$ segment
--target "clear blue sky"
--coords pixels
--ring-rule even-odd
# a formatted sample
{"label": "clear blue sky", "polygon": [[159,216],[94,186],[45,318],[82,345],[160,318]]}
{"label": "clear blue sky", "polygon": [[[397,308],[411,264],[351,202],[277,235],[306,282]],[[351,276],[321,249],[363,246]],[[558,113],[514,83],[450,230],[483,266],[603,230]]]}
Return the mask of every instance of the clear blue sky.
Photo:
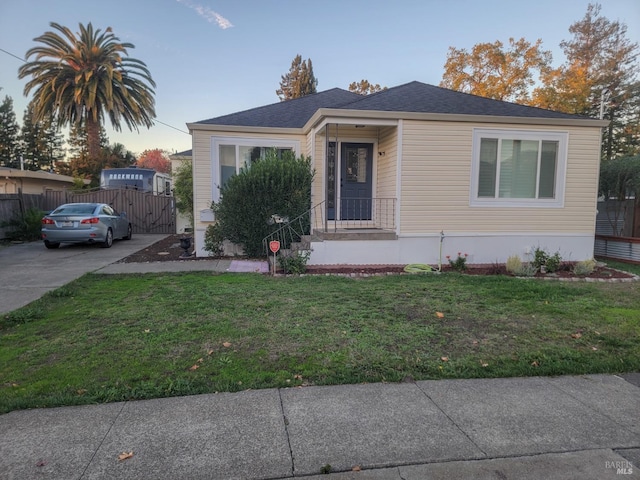
{"label": "clear blue sky", "polygon": [[[187,132],[186,123],[197,121],[277,102],[276,89],[297,53],[312,60],[319,91],[337,87],[347,89],[349,83],[363,79],[389,87],[416,80],[436,85],[440,82],[449,46],[469,49],[477,43],[523,37],[532,43],[542,38],[544,48],[553,51],[555,67],[565,61],[558,43],[570,37],[569,26],[584,17],[589,0],[329,0],[322,1],[280,0],[0,0],[0,48],[22,58],[34,44],[33,39],[50,29],[49,23],[53,21],[77,30],[78,23],[92,22],[95,28],[111,27],[117,37],[136,46],[128,54],[145,62],[157,84],[156,95],[157,120]],[[107,125],[110,143],[123,143],[127,149],[139,154],[146,149],[161,148],[172,152],[191,149],[191,136],[157,122],[150,130],[115,132]],[[0,51],[0,97],[11,95],[19,124],[28,101],[23,95],[24,81],[17,78],[20,60]],[[627,25],[629,40],[640,43],[640,0],[601,0],[602,15],[611,20],[619,20]]]}

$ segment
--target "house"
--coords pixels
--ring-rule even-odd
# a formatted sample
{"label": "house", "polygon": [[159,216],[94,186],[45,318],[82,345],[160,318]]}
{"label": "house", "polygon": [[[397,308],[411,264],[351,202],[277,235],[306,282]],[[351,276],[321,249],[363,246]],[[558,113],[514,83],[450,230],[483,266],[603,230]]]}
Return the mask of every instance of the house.
{"label": "house", "polygon": [[51,173],[41,170],[36,171],[26,170],[4,167],[0,167],[0,194],[17,194],[21,190],[23,194],[41,194],[46,190],[59,190],[72,187],[74,182],[73,178],[68,176]]}
{"label": "house", "polygon": [[538,246],[572,261],[593,257],[601,134],[604,121],[484,98],[416,82],[364,96],[336,88],[308,96],[188,124],[191,133],[194,174],[195,245],[198,257],[208,255],[203,248],[205,228],[215,220],[208,206],[220,198],[220,186],[267,148],[288,149],[311,157],[315,173],[311,210],[313,234],[309,264],[380,264],[437,263],[447,255],[468,254],[468,263],[504,262],[511,254],[525,259]]}

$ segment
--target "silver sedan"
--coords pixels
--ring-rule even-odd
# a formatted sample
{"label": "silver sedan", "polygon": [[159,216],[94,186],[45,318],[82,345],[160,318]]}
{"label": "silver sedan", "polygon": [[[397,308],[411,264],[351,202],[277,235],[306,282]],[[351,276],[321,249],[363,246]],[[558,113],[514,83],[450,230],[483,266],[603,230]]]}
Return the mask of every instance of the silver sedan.
{"label": "silver sedan", "polygon": [[110,205],[99,203],[71,203],[61,205],[42,219],[41,231],[43,240],[46,248],[53,249],[58,248],[61,243],[100,243],[102,247],[107,248],[111,247],[114,239],[132,239],[132,227],[125,212],[118,213]]}

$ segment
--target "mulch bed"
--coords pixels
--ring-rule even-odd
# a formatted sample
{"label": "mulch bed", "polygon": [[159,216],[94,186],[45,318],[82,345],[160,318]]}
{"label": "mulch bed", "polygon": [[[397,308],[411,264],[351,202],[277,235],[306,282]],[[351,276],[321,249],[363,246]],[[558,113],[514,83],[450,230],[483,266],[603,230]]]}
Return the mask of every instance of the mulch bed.
{"label": "mulch bed", "polygon": [[[171,261],[206,261],[212,259],[207,257],[197,257],[193,256],[186,259],[180,256],[185,252],[180,246],[180,239],[183,235],[175,234],[153,244],[123,259],[118,263],[141,263]],[[364,275],[397,274],[404,272],[404,265],[309,265],[305,274],[314,275],[336,274],[345,275]],[[574,278],[607,279],[633,279],[634,275],[604,266],[597,267],[592,274],[586,277],[578,277],[571,271],[570,264],[565,264],[561,270],[552,274],[537,274],[535,278],[562,279]],[[469,265],[464,273],[470,275],[509,275],[504,265]],[[442,272],[448,272],[453,271],[449,265],[442,265]]]}

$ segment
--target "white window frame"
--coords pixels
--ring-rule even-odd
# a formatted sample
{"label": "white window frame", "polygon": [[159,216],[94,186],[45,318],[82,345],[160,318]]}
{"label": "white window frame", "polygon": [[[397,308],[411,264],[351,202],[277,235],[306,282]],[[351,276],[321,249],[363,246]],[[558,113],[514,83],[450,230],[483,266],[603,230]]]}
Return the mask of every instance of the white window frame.
{"label": "white window frame", "polygon": [[213,201],[218,202],[220,198],[220,174],[219,147],[222,145],[235,146],[236,174],[238,174],[240,170],[244,165],[241,164],[239,151],[240,147],[288,148],[291,148],[296,156],[299,156],[300,146],[300,141],[296,140],[273,139],[262,137],[211,137],[211,167],[212,189],[212,197]]}
{"label": "white window frame", "polygon": [[[564,197],[566,178],[566,170],[568,151],[568,132],[541,130],[491,129],[473,128],[472,160],[470,186],[470,207],[522,207],[545,208],[562,208],[564,204]],[[478,197],[480,162],[480,145],[483,138],[497,139],[499,143],[503,140],[518,140],[547,141],[558,142],[558,149],[555,176],[555,198],[510,198],[488,197]],[[500,175],[499,165],[496,170],[496,182],[499,183]],[[538,163],[538,176],[540,174]],[[498,157],[498,166],[500,161]]]}

